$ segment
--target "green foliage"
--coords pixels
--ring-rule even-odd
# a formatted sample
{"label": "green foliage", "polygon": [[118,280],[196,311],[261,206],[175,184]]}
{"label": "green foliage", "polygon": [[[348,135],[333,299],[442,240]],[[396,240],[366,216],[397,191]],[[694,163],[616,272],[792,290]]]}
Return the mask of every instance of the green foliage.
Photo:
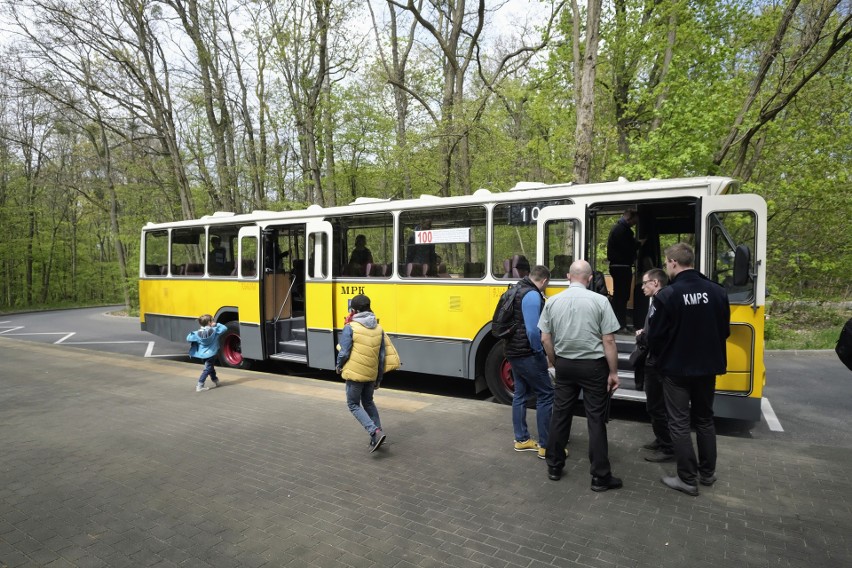
{"label": "green foliage", "polygon": [[765,326],[766,349],[833,349],[844,324],[852,315],[852,310],[835,304],[815,302],[775,302],[768,304]]}
{"label": "green foliage", "polygon": [[[216,41],[222,65],[221,104],[209,114],[194,54],[174,51],[156,66],[157,84],[173,104],[167,121],[156,123],[157,106],[126,68],[100,59],[92,69],[107,106],[88,105],[99,100],[46,59],[20,59],[12,52],[0,65],[0,176],[0,309],[75,303],[135,301],[140,229],[145,223],[181,220],[189,209],[197,217],[222,208],[287,210],[309,206],[313,183],[306,148],[314,143],[326,203],[345,204],[360,196],[391,198],[439,193],[447,183],[451,193],[482,187],[503,192],[520,181],[570,182],[574,165],[576,112],[571,9],[564,10],[545,50],[527,64],[504,66],[512,71],[493,80],[501,56],[517,47],[509,35],[479,46],[478,59],[455,84],[464,95],[452,108],[442,108],[445,82],[442,51],[428,34],[418,34],[407,59],[405,137],[399,135],[396,99],[388,75],[390,44],[385,28],[358,38],[359,5],[339,5],[331,18],[329,75],[310,128],[303,124],[305,98],[315,78],[314,38],[298,25],[312,16],[281,7],[274,30],[260,4],[245,2],[233,7],[236,20],[253,23],[232,45],[213,3],[200,12],[204,41]],[[595,90],[594,181],[732,173],[737,166],[737,144],[722,161],[716,155],[749,100],[755,76],[787,4],[750,0],[670,1],[625,0],[605,5]],[[774,300],[847,299],[851,293],[852,131],[852,50],[847,43],[746,146],[742,166],[743,191],[761,194],[769,203],[767,284]],[[814,16],[825,4],[801,2],[751,108],[742,115],[738,135],[755,124],[760,110],[778,102],[774,88],[785,85],[792,63],[817,60],[844,15],[842,5],[827,17],[825,29],[817,29]],[[111,53],[109,40],[121,37],[115,52],[141,57],[125,27],[107,29],[99,8],[81,20],[80,41],[106,42],[83,52]],[[171,11],[161,7],[149,14],[151,37],[180,43],[187,38]],[[38,11],[34,20],[57,28],[33,27],[33,32],[58,51],[69,47],[50,39],[63,37],[59,20]],[[811,32],[819,32],[820,44],[800,59],[796,53]],[[777,338],[789,332],[779,318],[767,321],[767,337]],[[446,141],[459,145],[469,141],[467,160],[457,151],[446,165]],[[126,251],[126,279],[118,264],[117,243]],[[410,12],[400,11],[399,34],[412,22]],[[518,235],[505,235],[504,249],[514,250]],[[251,154],[249,134],[266,153]],[[227,132],[211,131],[226,118],[231,121]],[[220,134],[227,142],[220,157],[215,141]],[[256,175],[264,184],[259,198],[252,183]],[[165,144],[171,127],[178,149]],[[385,62],[370,43],[380,41]],[[231,44],[240,54],[219,52]],[[231,70],[241,60],[241,79]],[[815,330],[824,324],[805,318]],[[443,130],[450,115],[454,130]],[[248,88],[244,105],[240,86]]]}

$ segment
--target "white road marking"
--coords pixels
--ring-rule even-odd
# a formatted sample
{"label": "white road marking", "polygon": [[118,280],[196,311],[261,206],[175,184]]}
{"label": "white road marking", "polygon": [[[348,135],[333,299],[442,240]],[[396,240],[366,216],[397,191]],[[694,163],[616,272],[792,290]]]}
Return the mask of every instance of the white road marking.
{"label": "white road marking", "polygon": [[11,327],[7,329],[4,331],[0,331],[0,334],[5,334],[16,330],[23,329],[23,326],[18,326],[14,327]]}
{"label": "white road marking", "polygon": [[761,407],[763,416],[767,423],[771,431],[779,432],[783,432],[784,430],[773,409],[768,399],[764,397],[761,401]]}
{"label": "white road marking", "polygon": [[0,331],[0,335],[19,336],[58,335],[63,336],[52,344],[56,345],[60,344],[67,345],[98,345],[121,344],[145,344],[147,347],[144,357],[148,358],[165,357],[180,357],[185,355],[185,353],[175,354],[153,354],[153,350],[155,346],[155,341],[134,340],[114,341],[88,341],[72,342],[67,340],[75,335],[77,332],[40,332],[10,333],[24,328],[24,326],[17,326]]}

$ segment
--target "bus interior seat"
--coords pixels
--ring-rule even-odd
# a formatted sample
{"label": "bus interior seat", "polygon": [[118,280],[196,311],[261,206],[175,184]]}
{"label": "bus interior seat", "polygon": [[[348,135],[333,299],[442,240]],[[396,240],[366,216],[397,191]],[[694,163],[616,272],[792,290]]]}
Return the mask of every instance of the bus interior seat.
{"label": "bus interior seat", "polygon": [[423,272],[423,265],[419,263],[416,264],[412,262],[405,265],[405,275],[410,277],[427,276]]}
{"label": "bus interior seat", "polygon": [[521,255],[516,254],[510,259],[506,259],[503,264],[504,268],[504,278],[520,278],[519,273],[517,268]]}
{"label": "bus interior seat", "polygon": [[383,264],[368,263],[367,265],[366,272],[367,276],[378,277],[385,277],[385,265]]}
{"label": "bus interior seat", "polygon": [[199,263],[187,263],[184,270],[183,274],[188,275],[204,275],[204,265]]}
{"label": "bus interior seat", "polygon": [[451,277],[447,270],[446,264],[442,262],[438,264],[437,269],[437,277],[444,278],[449,278]]}

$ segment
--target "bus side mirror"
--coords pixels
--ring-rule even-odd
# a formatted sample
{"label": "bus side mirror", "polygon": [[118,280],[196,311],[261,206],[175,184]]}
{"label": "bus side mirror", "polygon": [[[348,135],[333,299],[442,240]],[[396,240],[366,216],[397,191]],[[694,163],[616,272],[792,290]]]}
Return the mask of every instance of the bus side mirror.
{"label": "bus side mirror", "polygon": [[736,286],[744,286],[748,283],[750,276],[751,256],[750,251],[747,245],[741,244],[736,247],[734,260],[733,277],[733,284]]}

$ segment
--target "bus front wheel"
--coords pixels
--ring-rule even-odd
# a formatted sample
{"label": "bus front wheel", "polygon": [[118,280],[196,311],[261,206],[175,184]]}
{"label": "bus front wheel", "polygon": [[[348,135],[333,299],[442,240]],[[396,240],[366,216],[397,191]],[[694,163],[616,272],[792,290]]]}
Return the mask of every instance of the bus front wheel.
{"label": "bus front wheel", "polygon": [[484,372],[486,380],[486,384],[497,402],[504,404],[511,404],[514,393],[514,381],[510,365],[504,355],[503,342],[498,342],[491,349],[486,358]]}
{"label": "bus front wheel", "polygon": [[250,360],[243,357],[241,349],[241,341],[239,331],[239,324],[236,320],[226,323],[227,330],[221,337],[219,358],[222,365],[233,368],[242,369],[246,369],[250,368]]}

